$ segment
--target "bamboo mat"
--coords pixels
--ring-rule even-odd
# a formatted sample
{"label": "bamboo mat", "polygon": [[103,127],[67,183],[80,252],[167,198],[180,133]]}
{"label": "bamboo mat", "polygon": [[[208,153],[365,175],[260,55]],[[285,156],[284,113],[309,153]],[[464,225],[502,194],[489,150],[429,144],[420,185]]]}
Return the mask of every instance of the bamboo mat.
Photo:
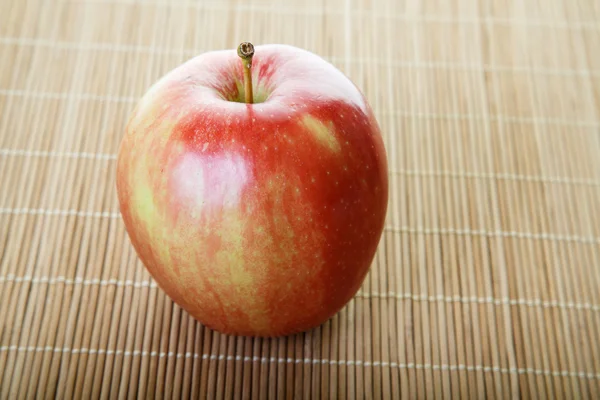
{"label": "bamboo mat", "polygon": [[[597,1],[353,0],[267,1],[134,0],[0,0],[0,398],[292,398],[600,398],[600,5]],[[172,303],[153,283],[132,249],[119,214],[115,188],[115,158],[126,120],[136,100],[159,76],[200,52],[234,47],[243,40],[292,44],[318,53],[346,73],[367,94],[382,128],[389,159],[390,201],[385,230],[371,270],[359,293],[339,314],[314,331],[270,340],[222,336],[203,327]]]}

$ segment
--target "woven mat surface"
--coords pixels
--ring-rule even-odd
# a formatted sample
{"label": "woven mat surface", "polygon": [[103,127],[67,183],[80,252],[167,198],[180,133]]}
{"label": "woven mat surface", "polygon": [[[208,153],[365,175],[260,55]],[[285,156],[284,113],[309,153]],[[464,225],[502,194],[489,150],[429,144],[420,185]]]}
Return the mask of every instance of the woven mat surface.
{"label": "woven mat surface", "polygon": [[[0,0],[0,398],[407,398],[599,398],[600,392],[600,5],[599,1],[352,0],[268,1],[132,0]],[[288,43],[314,51],[336,65],[366,93],[382,128],[389,160],[390,198],[385,230],[373,266],[359,293],[339,314],[317,329],[293,336],[268,340],[225,336],[206,329],[172,303],[150,278],[131,246],[118,211],[115,184],[116,154],[130,110],[149,86],[164,73],[200,52],[234,47],[244,39],[256,43]]]}

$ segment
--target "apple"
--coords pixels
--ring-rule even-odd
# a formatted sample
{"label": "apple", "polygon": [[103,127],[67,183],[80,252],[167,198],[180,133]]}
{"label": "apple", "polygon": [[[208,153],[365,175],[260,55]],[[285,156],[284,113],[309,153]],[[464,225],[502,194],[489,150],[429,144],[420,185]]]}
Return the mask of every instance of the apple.
{"label": "apple", "polygon": [[380,129],[365,96],[342,72],[313,52],[287,45],[252,45],[245,43],[237,50],[210,51],[193,58],[165,74],[146,92],[132,111],[118,153],[116,184],[122,218],[134,250],[158,285],[171,299],[207,327],[226,334],[271,337],[303,332],[322,324],[344,307],[358,291],[373,261],[383,229],[388,203],[387,159]]}

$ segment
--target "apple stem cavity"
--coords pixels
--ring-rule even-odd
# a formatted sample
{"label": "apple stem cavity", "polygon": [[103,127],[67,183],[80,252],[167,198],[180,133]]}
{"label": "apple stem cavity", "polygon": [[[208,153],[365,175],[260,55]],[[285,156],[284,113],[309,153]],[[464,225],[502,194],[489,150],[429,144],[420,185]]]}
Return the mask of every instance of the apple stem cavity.
{"label": "apple stem cavity", "polygon": [[249,42],[242,42],[238,47],[237,52],[238,56],[242,59],[244,74],[244,82],[245,102],[251,104],[253,103],[252,76],[251,72],[252,62],[252,58],[254,54],[254,46]]}

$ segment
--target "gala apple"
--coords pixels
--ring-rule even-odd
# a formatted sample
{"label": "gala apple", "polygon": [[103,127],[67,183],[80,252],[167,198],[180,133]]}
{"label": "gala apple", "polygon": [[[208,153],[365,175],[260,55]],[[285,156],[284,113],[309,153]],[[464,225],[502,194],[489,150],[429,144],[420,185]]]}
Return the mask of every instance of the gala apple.
{"label": "gala apple", "polygon": [[133,110],[118,153],[117,190],[121,213],[129,236],[137,254],[161,289],[195,318],[208,327],[227,334],[259,336],[278,336],[301,332],[322,324],[348,303],[360,287],[373,260],[382,232],[388,204],[387,160],[380,130],[365,97],[343,73],[314,53],[287,45],[244,45],[237,49],[209,52],[195,57],[166,74],[148,90]]}

